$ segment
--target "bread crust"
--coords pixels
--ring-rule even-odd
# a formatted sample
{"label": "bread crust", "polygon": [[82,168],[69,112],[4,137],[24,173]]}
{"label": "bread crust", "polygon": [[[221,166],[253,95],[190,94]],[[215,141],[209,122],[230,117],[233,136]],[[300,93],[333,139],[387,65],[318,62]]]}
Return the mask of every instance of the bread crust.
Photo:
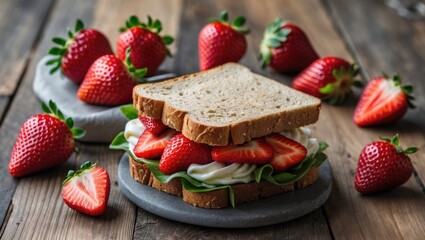
{"label": "bread crust", "polygon": [[[133,104],[140,114],[157,119],[161,119],[164,124],[178,131],[191,140],[196,142],[203,143],[213,146],[225,146],[231,144],[242,144],[250,141],[254,138],[261,137],[276,132],[293,129],[311,124],[318,121],[321,104],[319,98],[315,103],[292,110],[283,110],[277,113],[269,114],[258,118],[245,120],[234,122],[221,126],[212,126],[199,122],[192,118],[188,112],[179,109],[168,103],[158,99],[154,99],[138,94],[137,88],[148,87],[152,85],[144,84],[135,87],[133,90]],[[205,73],[201,72],[187,75],[157,84],[168,84]],[[299,93],[299,95],[304,95],[309,98],[313,98],[303,93]],[[206,72],[213,70],[217,72],[217,69],[211,69]],[[223,65],[217,68],[222,68],[227,65]]]}
{"label": "bread crust", "polygon": [[[143,184],[148,185],[160,191],[182,197],[185,202],[197,207],[216,209],[228,207],[229,203],[228,188],[205,192],[189,192],[182,187],[180,179],[176,178],[167,183],[162,183],[155,178],[149,171],[144,170],[148,168],[146,164],[138,162],[129,157],[130,165],[130,174],[135,180]],[[312,167],[309,172],[299,180],[292,184],[284,185],[275,185],[266,181],[261,181],[260,183],[252,182],[245,184],[235,184],[231,186],[234,192],[236,205],[242,203],[256,200],[262,197],[266,197],[306,187],[315,182],[319,176],[319,168]],[[139,180],[149,178],[149,181],[141,181]],[[135,175],[132,173],[139,173]]]}

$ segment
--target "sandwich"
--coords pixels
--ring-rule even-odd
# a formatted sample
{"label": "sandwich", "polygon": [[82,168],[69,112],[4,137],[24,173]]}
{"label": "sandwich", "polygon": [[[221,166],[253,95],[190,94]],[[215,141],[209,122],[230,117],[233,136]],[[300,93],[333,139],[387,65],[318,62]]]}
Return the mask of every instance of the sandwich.
{"label": "sandwich", "polygon": [[217,209],[236,206],[242,203],[306,187],[314,183],[319,177],[320,166],[327,158],[323,152],[327,146],[312,136],[312,131],[306,126],[314,123],[318,120],[321,103],[319,99],[297,91],[278,82],[252,72],[244,66],[234,63],[228,63],[212,69],[157,83],[138,84],[133,90],[133,105],[123,109],[129,119],[124,131],[117,136],[111,144],[111,148],[125,150],[129,156],[130,173],[134,180],[163,192],[182,197],[183,201],[197,207]]}

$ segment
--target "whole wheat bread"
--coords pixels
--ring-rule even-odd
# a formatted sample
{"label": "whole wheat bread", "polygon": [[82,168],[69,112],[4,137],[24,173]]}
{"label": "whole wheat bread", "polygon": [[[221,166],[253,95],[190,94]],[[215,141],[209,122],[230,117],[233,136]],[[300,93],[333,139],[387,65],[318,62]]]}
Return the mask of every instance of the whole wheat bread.
{"label": "whole wheat bread", "polygon": [[[140,163],[129,157],[130,165],[130,174],[135,180],[163,192],[177,196],[181,196],[186,203],[199,207],[206,208],[213,208],[215,209],[228,207],[229,205],[228,188],[206,192],[190,192],[184,189],[179,178],[174,179],[168,183],[162,183],[153,176],[146,164]],[[236,184],[232,185],[235,198],[235,204],[237,205],[241,203],[256,200],[262,197],[266,197],[297,189],[303,188],[312,184],[319,178],[319,168],[313,167],[300,179],[292,184],[284,185],[283,186],[275,185],[266,181],[262,181],[258,183],[254,182],[243,184]]]}
{"label": "whole wheat bread", "polygon": [[247,67],[234,63],[229,63],[203,72],[188,75],[158,83],[141,84],[136,86],[133,91],[133,102],[138,111],[143,115],[162,120],[164,124],[181,132],[191,140],[213,146],[224,146],[230,144],[241,144],[249,141],[253,138],[264,136],[271,133],[289,130],[314,123],[318,120],[321,101],[316,98],[300,92],[268,78],[252,73]]}

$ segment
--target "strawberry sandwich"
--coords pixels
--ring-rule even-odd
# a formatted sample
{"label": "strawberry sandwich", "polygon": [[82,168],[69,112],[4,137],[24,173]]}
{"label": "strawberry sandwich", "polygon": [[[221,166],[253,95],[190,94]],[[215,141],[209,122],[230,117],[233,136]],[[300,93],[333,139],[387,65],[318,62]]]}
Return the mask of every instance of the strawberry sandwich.
{"label": "strawberry sandwich", "polygon": [[133,91],[133,107],[122,108],[129,119],[124,131],[117,136],[111,144],[111,148],[125,150],[129,155],[131,176],[137,181],[164,192],[182,197],[186,203],[203,208],[223,208],[292,190],[303,188],[314,183],[319,178],[319,166],[327,159],[323,151],[327,145],[318,141],[307,126],[314,123],[318,120],[321,103],[319,99],[297,91],[270,79],[253,73],[244,66],[234,63],[228,63],[212,69],[162,82],[137,85]]}

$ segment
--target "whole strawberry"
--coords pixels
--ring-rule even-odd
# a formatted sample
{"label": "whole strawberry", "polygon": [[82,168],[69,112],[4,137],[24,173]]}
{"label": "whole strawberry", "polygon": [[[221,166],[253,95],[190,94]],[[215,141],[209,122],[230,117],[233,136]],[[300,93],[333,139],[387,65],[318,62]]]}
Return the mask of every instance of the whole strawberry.
{"label": "whole strawberry", "polygon": [[70,170],[67,175],[67,177],[62,184],[62,196],[65,203],[71,208],[75,210],[89,215],[96,216],[103,214],[106,210],[110,191],[110,180],[108,172],[105,169],[90,162],[86,162],[76,171]]}
{"label": "whole strawberry", "polygon": [[42,105],[45,113],[36,115],[27,120],[22,126],[17,140],[12,151],[9,166],[9,173],[14,177],[20,177],[59,165],[66,161],[70,156],[74,149],[74,138],[78,139],[84,136],[84,131],[77,128],[73,128],[73,120],[70,118],[65,119],[61,111],[57,109],[56,104],[50,101],[48,106],[43,103]]}
{"label": "whole strawberry", "polygon": [[231,24],[228,20],[228,13],[224,10],[221,14],[219,19],[214,19],[208,24],[203,27],[199,34],[198,39],[199,63],[201,71],[209,69],[228,62],[238,62],[246,52],[247,46],[245,35],[249,33],[249,30],[242,27],[245,22],[245,18],[242,16],[237,17]]}
{"label": "whole strawberry", "polygon": [[206,144],[198,143],[191,140],[187,138],[182,134],[180,133],[171,138],[165,148],[161,157],[159,167],[161,171],[165,174],[172,174],[176,172],[187,170],[187,169],[192,163],[201,164],[206,164],[212,162],[211,147]]}
{"label": "whole strawberry", "polygon": [[387,124],[395,122],[401,119],[407,111],[408,107],[415,108],[412,102],[415,98],[409,94],[413,91],[413,87],[409,85],[401,86],[401,77],[396,73],[393,77],[384,76],[375,78],[369,81],[361,95],[360,99],[356,107],[353,119],[356,125],[362,127]]}
{"label": "whole strawberry", "polygon": [[84,25],[82,21],[78,19],[75,26],[75,32],[68,31],[68,35],[69,39],[67,40],[60,38],[53,38],[52,41],[60,46],[58,47],[54,47],[49,50],[49,54],[55,57],[47,62],[48,66],[52,65],[53,67],[50,72],[52,74],[60,69],[64,75],[76,84],[80,84],[83,80],[92,63],[98,58],[107,54],[112,54],[112,50],[106,37],[99,31],[92,29],[84,29]]}
{"label": "whole strawberry", "polygon": [[404,184],[411,176],[413,172],[413,166],[407,154],[415,153],[418,149],[414,147],[411,147],[404,150],[399,146],[398,134],[391,139],[384,139],[381,141],[372,142],[364,147],[359,157],[357,170],[354,183],[357,191],[364,194],[388,190]]}
{"label": "whole strawberry", "polygon": [[135,68],[148,68],[147,76],[150,76],[154,74],[159,66],[164,60],[167,55],[171,56],[170,52],[167,48],[167,45],[169,45],[173,42],[173,38],[170,36],[161,36],[159,35],[162,30],[162,23],[158,20],[154,20],[148,15],[148,23],[143,23],[135,16],[131,16],[125,24],[125,27],[120,28],[120,35],[117,42],[117,56],[122,60],[126,60],[126,50],[129,48],[133,49],[129,57]]}
{"label": "whole strawberry", "polygon": [[131,50],[130,47],[127,51],[127,58],[125,62],[113,55],[106,55],[99,58],[93,63],[88,72],[77,93],[78,98],[82,101],[89,104],[111,106],[116,106],[132,102],[132,91],[134,86],[138,83],[146,82],[145,81],[144,77],[147,71],[147,68],[137,69],[135,68],[130,60],[129,54]]}
{"label": "whole strawberry", "polygon": [[268,25],[265,30],[263,39],[261,44],[259,57],[261,62],[262,67],[268,66],[277,71],[284,73],[299,72],[304,69],[319,57],[311,45],[305,33],[297,26],[291,23],[283,22],[280,18],[276,18],[273,22]]}
{"label": "whole strawberry", "polygon": [[335,57],[325,57],[316,60],[305,69],[298,75],[294,79],[292,83],[293,88],[316,97],[318,98],[327,100],[331,104],[338,104],[343,102],[351,92],[351,85],[362,86],[361,82],[353,79],[359,72],[357,65],[350,63],[343,59]]}

